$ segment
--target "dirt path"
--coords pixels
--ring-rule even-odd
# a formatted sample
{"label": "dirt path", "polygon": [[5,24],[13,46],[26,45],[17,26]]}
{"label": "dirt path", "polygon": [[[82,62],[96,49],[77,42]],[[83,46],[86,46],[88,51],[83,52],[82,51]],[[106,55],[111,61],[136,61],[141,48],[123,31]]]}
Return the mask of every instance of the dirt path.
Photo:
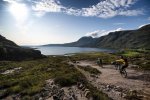
{"label": "dirt path", "polygon": [[[116,100],[123,100],[126,98],[123,98],[124,95],[122,91],[126,91],[124,92],[136,90],[140,96],[141,96],[142,100],[150,100],[150,81],[149,77],[150,73],[142,72],[138,72],[134,70],[129,68],[126,70],[128,74],[128,77],[126,78],[124,78],[120,75],[118,70],[115,70],[114,66],[112,65],[105,65],[104,68],[102,68],[98,66],[93,62],[85,61],[81,61],[77,64],[81,66],[85,66],[89,65],[95,68],[96,68],[102,72],[102,73],[99,77],[95,79],[96,78],[89,77],[91,76],[87,74],[89,73],[80,70],[88,79],[92,84],[101,90],[106,93],[112,98]],[[148,79],[147,77],[148,75]]]}

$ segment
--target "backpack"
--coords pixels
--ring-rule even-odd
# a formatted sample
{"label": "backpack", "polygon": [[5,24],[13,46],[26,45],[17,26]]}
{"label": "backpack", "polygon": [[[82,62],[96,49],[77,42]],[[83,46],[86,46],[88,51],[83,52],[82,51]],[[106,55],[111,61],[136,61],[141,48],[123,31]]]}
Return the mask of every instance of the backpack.
{"label": "backpack", "polygon": [[128,62],[127,58],[122,59],[125,61],[125,66],[128,66]]}

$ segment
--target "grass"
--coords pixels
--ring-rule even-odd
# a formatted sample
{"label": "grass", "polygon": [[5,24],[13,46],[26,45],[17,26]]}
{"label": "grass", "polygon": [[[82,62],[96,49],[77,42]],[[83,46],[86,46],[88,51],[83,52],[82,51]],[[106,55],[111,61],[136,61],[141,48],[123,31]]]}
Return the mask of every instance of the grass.
{"label": "grass", "polygon": [[116,59],[116,56],[112,54],[107,53],[93,52],[91,53],[79,53],[70,57],[70,58],[72,61],[76,60],[74,61],[83,60],[90,60],[94,61],[92,60],[96,61],[98,59],[96,58],[101,58],[103,60],[103,64],[109,64]]}
{"label": "grass", "polygon": [[85,87],[86,88],[90,90],[91,95],[93,98],[93,100],[112,100],[112,99],[108,97],[108,95],[100,91],[95,87],[92,85],[86,80],[81,80],[82,83]]}
{"label": "grass", "polygon": [[79,68],[84,70],[85,71],[89,72],[91,74],[97,75],[101,74],[101,72],[95,68],[94,68],[90,66],[78,66]]}
{"label": "grass", "polygon": [[[37,93],[41,92],[42,89],[45,84],[45,80],[52,78],[60,79],[63,80],[65,78],[67,80],[71,81],[69,82],[67,81],[66,87],[68,85],[70,85],[75,84],[80,77],[82,75],[74,69],[75,68],[69,66],[67,63],[63,63],[63,61],[66,59],[62,57],[53,58],[55,57],[50,57],[44,59],[27,61],[17,62],[0,62],[1,67],[0,68],[0,72],[3,72],[9,69],[12,69],[18,67],[22,67],[22,68],[17,74],[17,72],[10,74],[4,75],[0,74],[0,89],[5,90],[8,92],[3,93],[4,96],[5,94],[6,93],[9,95],[19,93],[23,95],[31,95],[31,96]],[[62,83],[62,84],[57,81],[55,82],[61,85],[64,84],[66,83],[62,81]],[[64,78],[63,77],[58,77],[60,76],[64,76]],[[70,71],[71,70],[73,71]]]}
{"label": "grass", "polygon": [[[84,84],[85,84],[87,88],[89,88],[95,100],[109,100],[108,96],[104,94],[98,90],[89,83],[88,83],[86,79],[79,71],[74,68],[74,66],[70,66],[67,62],[68,58],[63,56],[58,56],[54,57],[50,56],[49,57],[41,59],[35,60],[22,61],[18,62],[16,61],[0,61],[0,73],[4,72],[4,71],[20,67],[22,68],[18,71],[20,72],[15,72],[11,74],[5,74],[7,75],[0,74],[0,99],[10,95],[17,94],[19,93],[21,95],[21,99],[25,100],[34,99],[34,95],[35,95],[42,92],[45,85],[45,80],[50,79],[54,79],[54,82],[59,85],[63,87],[66,86],[70,86],[75,84],[79,81],[84,80]],[[120,53],[119,54],[120,55],[126,55],[124,56],[130,57],[130,63],[136,64],[140,66],[140,68],[146,70],[150,70],[150,54],[147,50],[146,52],[142,51],[128,51]],[[96,61],[98,57],[99,58],[103,59],[103,63],[105,64],[109,64],[113,61],[116,60],[118,54],[97,53],[96,52],[94,53],[79,53],[75,55],[69,57],[70,60],[76,60],[74,61],[83,60],[87,60]],[[83,67],[81,68],[87,71],[92,74],[100,74],[101,72],[89,66],[87,67]]]}
{"label": "grass", "polygon": [[136,57],[140,55],[140,53],[135,51],[126,51],[121,55],[128,57]]}
{"label": "grass", "polygon": [[101,58],[103,60],[103,64],[112,64],[110,63],[114,61],[119,58],[117,57],[121,55],[124,56],[128,59],[128,60],[130,64],[138,65],[140,70],[150,70],[150,50],[136,49],[129,49],[127,50],[126,50],[112,54],[106,53],[93,52],[91,53],[79,53],[74,55],[70,57],[69,57],[72,61],[87,60],[91,61],[95,61],[98,59],[96,58]]}
{"label": "grass", "polygon": [[93,99],[94,100],[112,100],[112,99],[108,97],[109,96],[105,94],[100,91],[95,87],[92,85],[88,83],[87,82],[86,87],[91,91]]}
{"label": "grass", "polygon": [[65,69],[63,68],[59,70],[59,71],[54,74],[55,79],[54,80],[55,83],[58,84],[63,87],[66,86],[70,86],[75,84],[80,80],[82,79],[80,78],[85,78],[81,73],[77,71],[74,67],[70,66],[70,68],[69,69]]}
{"label": "grass", "polygon": [[[87,81],[85,77],[77,70],[76,70],[74,66],[70,66],[67,62],[67,58],[63,56],[59,56],[55,57],[50,56],[47,58],[35,60],[23,61],[19,62],[13,61],[0,61],[0,71],[1,73],[7,70],[16,68],[20,67],[22,68],[18,71],[20,72],[14,72],[14,73],[3,75],[5,74],[0,74],[0,98],[4,98],[10,95],[18,94],[18,92],[21,96],[21,99],[25,100],[34,99],[36,94],[42,93],[44,87],[47,79],[54,79],[54,81],[57,85],[58,84],[63,87],[65,86],[69,86],[73,85],[82,80]],[[104,94],[98,93],[94,95],[100,96]]]}
{"label": "grass", "polygon": [[128,58],[129,62],[130,63],[135,65],[139,65],[139,68],[142,70],[150,70],[150,50],[137,49],[134,49],[130,50],[125,50],[121,52],[119,52],[115,55],[122,55]]}

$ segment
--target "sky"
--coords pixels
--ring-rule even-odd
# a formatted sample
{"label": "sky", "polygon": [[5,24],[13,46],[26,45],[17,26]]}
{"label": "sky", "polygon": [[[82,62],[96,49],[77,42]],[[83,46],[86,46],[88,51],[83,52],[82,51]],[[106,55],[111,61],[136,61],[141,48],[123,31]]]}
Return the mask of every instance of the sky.
{"label": "sky", "polygon": [[100,37],[101,36],[106,35],[110,32],[124,30],[130,30],[137,29],[143,25],[150,23],[150,0],[0,0],[0,34],[13,41],[20,45],[41,45],[45,44],[66,43],[75,41],[84,36]]}

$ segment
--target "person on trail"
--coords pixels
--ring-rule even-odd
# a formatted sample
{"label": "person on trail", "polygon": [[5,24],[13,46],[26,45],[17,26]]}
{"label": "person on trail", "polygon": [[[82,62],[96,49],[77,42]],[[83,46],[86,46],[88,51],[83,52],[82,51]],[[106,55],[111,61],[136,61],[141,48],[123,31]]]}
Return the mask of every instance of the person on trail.
{"label": "person on trail", "polygon": [[97,60],[97,64],[101,67],[103,68],[103,64],[102,59],[98,58]]}
{"label": "person on trail", "polygon": [[122,65],[121,69],[119,70],[121,71],[128,67],[128,62],[127,58],[126,58],[122,56],[119,57],[121,58],[115,61],[120,64],[121,65]]}

